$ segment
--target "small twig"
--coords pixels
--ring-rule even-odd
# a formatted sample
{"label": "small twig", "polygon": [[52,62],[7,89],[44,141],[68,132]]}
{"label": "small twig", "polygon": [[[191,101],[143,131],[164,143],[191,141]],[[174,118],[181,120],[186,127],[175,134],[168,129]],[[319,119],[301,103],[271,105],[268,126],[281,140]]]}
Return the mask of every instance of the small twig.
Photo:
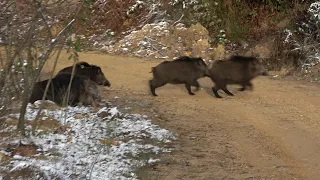
{"label": "small twig", "polygon": [[66,0],[58,0],[60,1],[53,2],[52,1],[50,5],[48,0],[47,2],[46,2],[48,6],[52,6],[58,4],[63,4],[61,3],[66,2]]}
{"label": "small twig", "polygon": [[100,155],[102,151],[103,147],[102,146],[99,152],[96,156],[90,168],[90,172],[89,179],[92,179],[92,174],[94,166],[97,162],[98,158]]}
{"label": "small twig", "polygon": [[180,22],[184,16],[184,14],[182,14],[180,18],[176,21],[174,23],[173,22],[171,26],[173,26]]}
{"label": "small twig", "polygon": [[62,102],[62,104],[67,106],[69,101],[71,90],[72,82],[75,74],[75,70],[77,59],[74,59],[74,63],[72,69],[71,77],[69,82],[67,90]]}
{"label": "small twig", "polygon": [[46,28],[48,33],[49,38],[52,39],[53,39],[53,36],[50,30],[50,28],[46,19],[43,14],[41,6],[39,2],[38,3],[38,11],[37,11],[44,22]]}

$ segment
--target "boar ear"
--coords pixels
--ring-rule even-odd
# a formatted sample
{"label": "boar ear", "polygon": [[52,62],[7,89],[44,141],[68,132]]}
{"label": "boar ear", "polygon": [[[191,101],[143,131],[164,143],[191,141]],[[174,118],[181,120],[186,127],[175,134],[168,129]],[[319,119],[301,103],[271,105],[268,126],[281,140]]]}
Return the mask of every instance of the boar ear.
{"label": "boar ear", "polygon": [[202,59],[202,60],[207,66],[209,64],[206,60]]}
{"label": "boar ear", "polygon": [[200,66],[204,65],[203,64],[207,65],[207,63],[204,59],[200,58],[197,59],[200,61],[197,61],[197,65]]}

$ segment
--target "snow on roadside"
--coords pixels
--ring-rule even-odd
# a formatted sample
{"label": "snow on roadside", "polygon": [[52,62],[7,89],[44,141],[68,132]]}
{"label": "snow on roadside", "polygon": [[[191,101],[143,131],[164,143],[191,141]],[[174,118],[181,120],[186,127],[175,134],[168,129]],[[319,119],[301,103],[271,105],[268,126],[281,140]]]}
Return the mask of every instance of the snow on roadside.
{"label": "snow on roadside", "polygon": [[[43,112],[45,116],[55,119],[62,125],[68,125],[67,131],[56,134],[37,130],[38,136],[32,136],[27,140],[32,142],[40,148],[37,151],[39,156],[47,157],[38,159],[19,156],[12,158],[9,169],[11,171],[27,167],[32,167],[42,172],[49,177],[59,177],[63,179],[103,179],[137,179],[134,169],[159,160],[144,156],[144,154],[156,154],[162,152],[170,152],[170,149],[166,149],[162,147],[154,145],[161,142],[166,143],[175,139],[174,135],[170,132],[155,125],[149,120],[147,116],[136,114],[122,114],[116,107],[110,108],[102,108],[97,112],[93,112],[89,107],[67,107],[62,109],[48,110],[44,109]],[[29,104],[27,109],[26,120],[34,120],[37,113],[37,108]],[[155,143],[149,144],[144,144],[144,139],[150,140]],[[105,118],[98,115],[102,113],[105,113]],[[14,114],[10,117],[17,117],[19,114]]]}
{"label": "snow on roadside", "polygon": [[98,44],[101,46],[101,50],[109,53],[124,54],[130,54],[139,57],[147,57],[163,59],[169,59],[175,57],[184,55],[191,56],[197,56],[202,57],[207,60],[210,56],[205,53],[210,49],[209,38],[210,40],[208,30],[199,23],[191,25],[188,29],[183,23],[179,23],[172,25],[167,22],[158,22],[156,23],[145,24],[141,29],[136,31],[132,31],[127,35],[117,42],[113,44]]}

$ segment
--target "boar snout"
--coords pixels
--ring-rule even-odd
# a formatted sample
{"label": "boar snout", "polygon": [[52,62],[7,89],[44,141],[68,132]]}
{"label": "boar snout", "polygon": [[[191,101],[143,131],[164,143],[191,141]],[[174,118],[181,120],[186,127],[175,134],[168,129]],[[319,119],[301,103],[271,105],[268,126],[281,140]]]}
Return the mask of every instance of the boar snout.
{"label": "boar snout", "polygon": [[111,85],[109,81],[106,81],[102,84],[105,86],[106,86],[110,87]]}

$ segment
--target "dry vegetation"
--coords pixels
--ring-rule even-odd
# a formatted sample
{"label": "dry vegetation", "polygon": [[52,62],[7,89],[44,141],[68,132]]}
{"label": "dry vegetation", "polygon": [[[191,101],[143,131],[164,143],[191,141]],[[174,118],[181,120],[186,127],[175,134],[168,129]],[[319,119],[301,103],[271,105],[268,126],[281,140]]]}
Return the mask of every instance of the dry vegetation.
{"label": "dry vegetation", "polygon": [[12,104],[21,106],[20,113],[21,113],[19,125],[20,130],[24,135],[24,117],[25,109],[27,105],[31,90],[38,79],[42,69],[47,60],[54,55],[58,60],[61,49],[67,45],[70,51],[71,57],[76,61],[77,54],[76,53],[79,49],[79,42],[75,39],[68,38],[73,29],[72,25],[79,20],[79,12],[86,8],[87,2],[71,3],[67,0],[45,1],[23,1],[5,0],[0,3],[1,10],[0,15],[1,33],[1,52],[0,56],[1,64],[1,70],[0,74],[1,78],[0,85],[1,89],[0,94],[0,115],[4,115],[6,111]]}

